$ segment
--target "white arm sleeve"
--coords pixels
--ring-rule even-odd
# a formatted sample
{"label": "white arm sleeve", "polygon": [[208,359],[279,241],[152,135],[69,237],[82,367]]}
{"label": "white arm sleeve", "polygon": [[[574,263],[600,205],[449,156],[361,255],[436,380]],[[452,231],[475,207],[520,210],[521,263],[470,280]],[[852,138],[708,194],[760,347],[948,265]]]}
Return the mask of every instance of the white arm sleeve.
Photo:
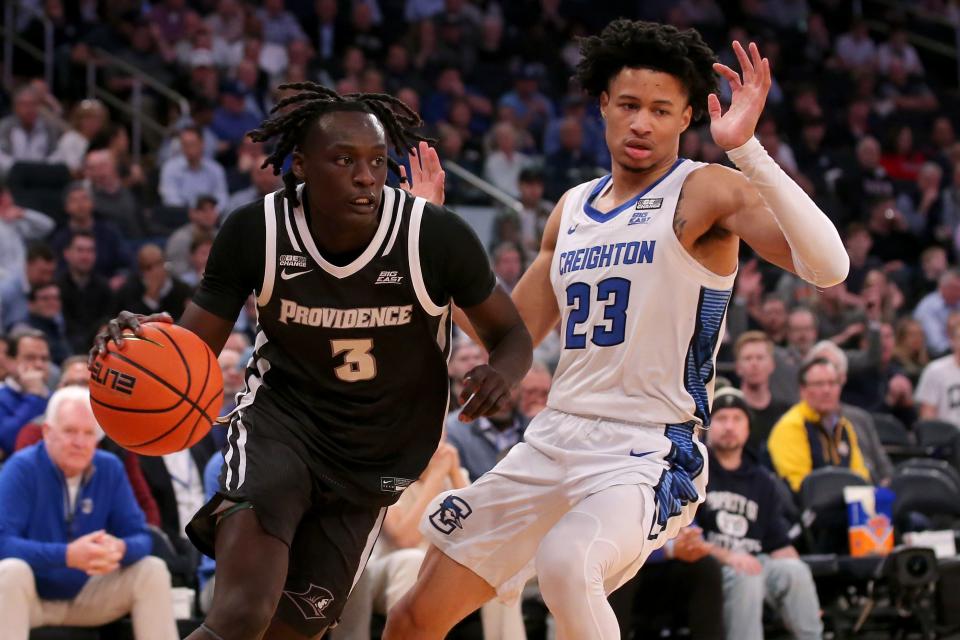
{"label": "white arm sleeve", "polygon": [[791,249],[794,266],[797,274],[807,281],[819,287],[829,287],[844,281],[849,271],[849,256],[834,225],[829,219],[800,187],[780,167],[770,156],[756,138],[751,137],[744,145],[726,152],[729,157],[758,191],[772,212]]}

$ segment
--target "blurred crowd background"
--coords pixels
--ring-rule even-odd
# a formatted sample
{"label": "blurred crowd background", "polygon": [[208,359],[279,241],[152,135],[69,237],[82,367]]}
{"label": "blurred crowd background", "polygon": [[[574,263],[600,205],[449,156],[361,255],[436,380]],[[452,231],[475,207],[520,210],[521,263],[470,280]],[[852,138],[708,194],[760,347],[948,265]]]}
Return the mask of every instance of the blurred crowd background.
{"label": "blurred crowd background", "polygon": [[[960,475],[956,475],[960,423],[960,123],[957,49],[960,7],[957,1],[737,0],[262,0],[160,0],[150,3],[127,0],[10,0],[4,10],[4,85],[0,91],[0,337],[0,460],[37,441],[49,390],[85,380],[85,355],[97,330],[120,310],[180,314],[199,282],[219,225],[239,206],[280,188],[281,178],[260,167],[269,150],[245,137],[290,90],[277,89],[284,82],[315,81],[342,92],[392,93],[420,113],[447,170],[446,205],[472,223],[487,247],[501,285],[511,290],[535,255],[552,205],[570,187],[610,172],[599,109],[570,78],[579,57],[577,39],[624,15],[699,29],[724,64],[738,68],[729,43],[755,41],[772,64],[774,82],[756,135],[782,168],[810,194],[841,231],[852,264],[847,282],[821,292],[744,250],[717,369],[718,385],[739,388],[750,410],[749,455],[784,480],[797,531],[804,502],[801,482],[818,466],[843,466],[873,485],[895,485],[904,463],[918,458],[939,462],[960,514]],[[173,461],[147,460],[122,452],[146,519],[160,534],[174,583],[201,591],[211,573],[183,538],[183,521],[202,501],[202,475],[225,436],[218,426],[206,441]],[[513,411],[460,436],[452,433],[428,471],[449,479],[463,466],[472,480],[491,467],[543,406],[561,344],[555,334],[536,350],[536,367],[518,391]],[[772,436],[798,403],[849,421],[857,435],[811,468],[797,469],[781,456],[794,440]],[[229,412],[255,337],[255,307],[249,302],[221,358]],[[681,157],[730,165],[702,122],[681,137]],[[461,337],[449,365],[453,390],[485,353]],[[811,388],[799,373],[820,357],[830,360],[836,381]],[[815,544],[810,536],[794,535],[800,550],[846,554],[845,541]],[[914,515],[898,522],[898,533],[943,526]],[[172,482],[180,470],[195,480]]]}

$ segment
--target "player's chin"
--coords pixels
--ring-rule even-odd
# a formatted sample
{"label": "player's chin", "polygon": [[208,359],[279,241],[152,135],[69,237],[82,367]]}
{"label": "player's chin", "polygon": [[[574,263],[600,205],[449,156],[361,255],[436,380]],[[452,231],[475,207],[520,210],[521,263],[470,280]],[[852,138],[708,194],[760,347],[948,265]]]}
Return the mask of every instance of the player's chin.
{"label": "player's chin", "polygon": [[645,159],[641,160],[632,158],[626,155],[624,155],[617,158],[617,162],[621,167],[623,169],[629,172],[639,173],[647,171],[656,164],[655,162],[650,159]]}

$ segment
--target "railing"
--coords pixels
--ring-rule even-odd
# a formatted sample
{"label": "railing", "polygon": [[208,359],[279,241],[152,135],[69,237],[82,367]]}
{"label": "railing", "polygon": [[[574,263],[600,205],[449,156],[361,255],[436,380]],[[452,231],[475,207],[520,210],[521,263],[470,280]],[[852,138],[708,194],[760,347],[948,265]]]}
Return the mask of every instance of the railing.
{"label": "railing", "polygon": [[[24,52],[38,60],[42,61],[44,65],[44,77],[48,86],[52,86],[54,65],[54,29],[52,21],[41,11],[30,5],[25,4],[22,0],[12,1],[8,0],[4,4],[4,20],[3,27],[4,41],[3,82],[6,87],[11,87],[13,82],[13,53],[15,45]],[[25,11],[40,20],[44,28],[44,46],[42,50],[18,35],[17,28],[20,16],[16,13],[21,10]]]}
{"label": "railing", "polygon": [[523,210],[523,206],[521,202],[512,196],[453,161],[449,160],[444,160],[442,164],[444,170],[453,174],[502,205],[513,211],[518,213]]}

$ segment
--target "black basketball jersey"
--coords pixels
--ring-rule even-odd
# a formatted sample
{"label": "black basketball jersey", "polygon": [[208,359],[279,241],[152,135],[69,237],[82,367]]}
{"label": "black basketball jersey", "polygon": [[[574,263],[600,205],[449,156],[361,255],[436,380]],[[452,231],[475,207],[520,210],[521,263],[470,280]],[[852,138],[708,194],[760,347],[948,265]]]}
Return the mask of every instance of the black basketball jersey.
{"label": "black basketball jersey", "polygon": [[[258,434],[284,441],[299,450],[319,478],[350,500],[371,504],[389,504],[422,472],[438,443],[448,403],[447,361],[451,328],[449,294],[435,302],[428,291],[421,266],[421,223],[427,201],[386,186],[381,199],[380,224],[371,242],[361,254],[343,267],[331,263],[320,253],[311,234],[303,206],[293,208],[281,192],[266,196],[263,202],[265,241],[262,284],[256,296],[258,319],[254,352],[246,371],[246,390],[240,395],[225,454],[228,472],[239,476],[245,429],[259,429]],[[269,424],[245,424],[244,413],[252,406],[271,411]],[[488,261],[475,268],[489,273]],[[204,307],[202,294],[195,301]]]}

